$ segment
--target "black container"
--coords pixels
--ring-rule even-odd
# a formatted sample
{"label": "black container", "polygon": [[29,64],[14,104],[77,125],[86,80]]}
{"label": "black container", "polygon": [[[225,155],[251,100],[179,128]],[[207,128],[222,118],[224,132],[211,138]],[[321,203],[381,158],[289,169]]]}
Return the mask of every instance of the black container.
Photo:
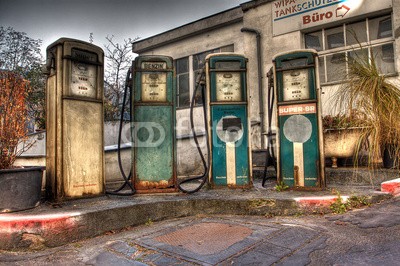
{"label": "black container", "polygon": [[396,158],[395,157],[396,148],[398,148],[394,145],[388,144],[384,146],[383,151],[382,159],[384,168],[389,169],[396,168],[398,163],[398,159]]}
{"label": "black container", "polygon": [[12,169],[0,170],[0,212],[11,212],[24,210],[36,207],[40,204],[43,172],[45,168],[35,166],[33,167],[29,167]]}

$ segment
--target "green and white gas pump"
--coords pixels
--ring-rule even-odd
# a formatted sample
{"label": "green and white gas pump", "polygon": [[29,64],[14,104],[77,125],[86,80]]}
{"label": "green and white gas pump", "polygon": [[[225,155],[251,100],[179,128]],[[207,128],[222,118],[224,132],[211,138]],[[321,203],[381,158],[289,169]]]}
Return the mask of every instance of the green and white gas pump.
{"label": "green and white gas pump", "polygon": [[206,98],[207,110],[209,121],[209,145],[211,153],[211,163],[209,169],[209,178],[211,186],[215,187],[224,186],[235,188],[252,187],[252,177],[249,134],[248,103],[247,95],[246,68],[247,60],[244,56],[236,54],[220,53],[218,54],[211,54],[206,57]]}
{"label": "green and white gas pump", "polygon": [[301,188],[320,188],[325,187],[323,142],[320,95],[318,68],[318,59],[316,50],[300,50],[276,55],[274,58],[275,87],[277,98],[277,116],[278,135],[277,160],[278,182],[282,182],[290,187]]}
{"label": "green and white gas pump", "polygon": [[132,170],[135,189],[137,193],[145,193],[172,192],[177,191],[176,176],[176,147],[175,124],[175,99],[173,59],[171,57],[150,55],[137,57],[134,62],[133,77],[134,84],[132,102],[132,116],[133,160]]}

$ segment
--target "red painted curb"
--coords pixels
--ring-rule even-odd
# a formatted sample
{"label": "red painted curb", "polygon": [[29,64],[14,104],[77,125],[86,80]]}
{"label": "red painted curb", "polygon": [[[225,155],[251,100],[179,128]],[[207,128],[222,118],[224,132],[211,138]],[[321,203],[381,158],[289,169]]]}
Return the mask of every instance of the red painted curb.
{"label": "red painted curb", "polygon": [[[300,206],[301,207],[328,207],[337,200],[338,196],[316,196],[314,197],[304,197],[294,198],[294,199]],[[343,202],[347,201],[348,197],[349,196],[341,196]]]}
{"label": "red painted curb", "polygon": [[73,233],[77,227],[80,213],[74,212],[69,213],[60,213],[52,214],[32,215],[10,214],[0,214],[0,249],[7,249],[19,246],[24,234],[31,234],[45,237],[50,239],[49,242],[57,242],[57,238],[68,232]]}
{"label": "red painted curb", "polygon": [[396,179],[388,181],[381,183],[381,190],[382,192],[386,192],[391,194],[394,196],[400,196],[400,178],[399,178],[397,179]]}

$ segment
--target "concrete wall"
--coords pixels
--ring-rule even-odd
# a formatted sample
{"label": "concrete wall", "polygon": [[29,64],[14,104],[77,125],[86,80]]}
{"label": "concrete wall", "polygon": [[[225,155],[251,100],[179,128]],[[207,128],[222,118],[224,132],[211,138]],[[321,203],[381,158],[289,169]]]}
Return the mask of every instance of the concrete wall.
{"label": "concrete wall", "polygon": [[[226,27],[211,30],[207,32],[194,36],[189,37],[179,41],[165,45],[165,46],[154,48],[142,53],[142,55],[153,54],[169,55],[175,59],[184,57],[220,47],[233,44],[235,53],[243,54],[247,56],[255,53],[254,45],[255,41],[254,35],[248,37],[253,39],[246,49],[246,44],[243,40],[243,34],[240,30],[244,27],[242,21],[224,26]],[[257,79],[257,71],[249,71],[248,75],[250,103],[249,108],[251,116],[252,126],[253,124],[251,133],[252,137],[252,146],[254,150],[260,148],[260,129],[259,127],[260,117],[258,106],[258,82],[254,80],[254,75]],[[178,136],[183,134],[187,134],[188,131],[189,108],[177,110],[177,132]],[[196,123],[202,125],[203,121],[201,113],[202,112],[201,108],[196,108],[195,115],[197,118],[195,119]],[[180,127],[180,120],[182,120],[187,127],[183,128]],[[188,153],[186,158],[192,158],[192,155]],[[249,60],[249,63],[254,64],[255,60]],[[247,53],[246,50],[252,51]]]}
{"label": "concrete wall", "polygon": [[[272,9],[273,1],[265,0],[247,2],[242,5],[244,13],[243,16],[243,27],[252,28],[258,30],[261,34],[263,64],[263,77],[264,97],[266,100],[267,88],[267,82],[266,74],[272,66],[272,60],[274,55],[291,50],[300,49],[304,49],[304,44],[301,30],[277,36],[273,36],[272,15]],[[255,48],[255,37],[250,34],[244,34],[244,53],[249,59],[249,82],[249,88],[252,96],[251,105],[251,116],[255,121],[258,116],[258,99],[255,91],[257,79],[257,62]],[[395,40],[395,62],[396,71],[400,70],[400,57],[396,56],[396,52],[400,49],[400,0],[392,0],[393,9],[393,13],[392,17],[393,29]],[[321,98],[322,100],[322,115],[332,114],[335,113],[332,102],[332,97],[340,85],[338,84],[327,85],[321,86],[322,92]],[[388,79],[395,84],[400,85],[400,80],[396,74]],[[263,112],[267,114],[267,108],[266,101],[264,101],[264,105]],[[253,138],[253,143],[257,144],[257,140]],[[267,115],[265,115],[265,124],[266,124]],[[324,25],[325,29],[330,25]],[[275,117],[273,123],[275,126]],[[259,145],[253,145],[254,148]]]}
{"label": "concrete wall", "polygon": [[[186,110],[177,110],[177,121],[176,128],[179,133],[177,137],[177,168],[179,176],[197,175],[203,173],[203,166],[195,144],[192,135],[189,118]],[[117,142],[119,126],[119,122],[114,123],[107,123],[104,125],[105,135],[105,140],[108,145],[105,145],[105,175],[107,183],[113,183],[123,180],[119,169],[117,153]],[[45,132],[31,135],[27,143],[33,142],[33,146],[28,150],[18,157],[15,163],[16,166],[46,166],[46,149]],[[123,167],[126,173],[129,174],[131,163],[131,147],[129,143],[130,137],[129,123],[125,123],[123,127],[123,132],[122,136],[123,148],[121,154]],[[195,107],[194,112],[195,127],[198,135],[199,142],[205,157],[207,157],[206,144],[204,135],[205,131],[203,120],[203,116],[202,107]]]}
{"label": "concrete wall", "polygon": [[[119,121],[113,121],[109,122],[105,122],[104,125],[104,146],[115,145],[118,143],[118,135],[119,131],[120,123]],[[131,138],[130,129],[130,124],[129,122],[125,122],[123,123],[121,139],[122,143],[126,143],[130,142]]]}
{"label": "concrete wall", "polygon": [[[209,50],[233,44],[235,53],[244,53],[244,47],[241,30],[242,26],[242,22],[235,22],[222,28],[217,28],[198,35],[189,37],[181,41],[175,42],[161,47],[157,47],[143,53],[140,55],[146,55],[151,54],[168,55],[176,59],[203,52]],[[203,166],[193,139],[192,140],[191,136],[189,115],[190,111],[189,108],[178,109],[176,113],[177,145],[177,168],[179,176],[197,175],[203,173]],[[201,106],[194,109],[194,118],[196,130],[200,135],[205,132],[203,110]],[[205,141],[205,137],[200,137],[199,142],[203,144],[202,147],[203,153],[207,156]]]}
{"label": "concrete wall", "polygon": [[240,29],[241,29],[242,25],[241,21],[233,24],[227,25],[226,27],[214,29],[204,33],[186,38],[178,42],[167,44],[161,47],[157,47],[150,50],[142,53],[141,55],[147,55],[151,54],[158,55],[167,55],[171,56],[175,59],[181,58],[187,56],[199,53],[212,49],[218,48],[224,46],[234,44],[234,50],[240,53],[243,52],[243,47]]}
{"label": "concrete wall", "polygon": [[[212,49],[233,44],[235,52],[244,54],[248,59],[248,85],[250,100],[249,104],[250,118],[252,123],[251,138],[253,150],[261,149],[261,143],[260,112],[264,112],[265,131],[267,127],[267,89],[268,81],[266,75],[268,71],[272,66],[272,59],[276,54],[286,51],[304,48],[302,32],[298,31],[274,37],[272,30],[272,0],[258,0],[243,4],[242,6],[199,21],[188,24],[178,28],[138,42],[133,45],[133,50],[143,55],[148,54],[155,54],[168,55],[176,59],[203,52]],[[177,110],[177,122],[176,126],[178,139],[177,144],[178,175],[190,175],[202,173],[202,164],[191,135],[189,117],[189,108]],[[246,32],[240,32],[243,27],[254,29],[261,33],[262,75],[263,96],[264,104],[261,111],[259,107],[259,99],[256,44],[256,35]],[[393,25],[395,41],[395,51],[400,50],[400,0],[393,0]],[[333,112],[330,100],[339,84],[327,86],[322,86],[322,111],[325,115]],[[106,155],[106,179],[119,178],[119,171],[116,162],[116,157],[111,153]],[[105,145],[113,145],[117,143],[117,136],[119,123],[105,124]],[[197,107],[194,111],[196,131],[200,133],[204,131],[202,107]],[[129,125],[124,125],[124,139],[129,141]],[[130,152],[124,151],[125,167],[129,167],[129,160]],[[398,75],[390,78],[390,80],[400,86]],[[400,70],[400,57],[396,56],[396,69]],[[206,154],[205,144],[201,147]],[[200,142],[204,142],[204,137],[200,137]],[[275,117],[272,124],[275,125]]]}
{"label": "concrete wall", "polygon": [[[268,81],[267,74],[272,66],[272,60],[273,56],[284,51],[299,49],[301,46],[301,34],[296,32],[276,37],[272,36],[272,15],[271,4],[267,3],[269,1],[263,1],[268,4],[257,5],[253,8],[244,11],[243,22],[243,27],[250,28],[258,31],[261,35],[262,79],[262,89],[263,105],[260,110],[259,103],[258,80],[257,65],[256,40],[254,35],[249,33],[243,33],[242,37],[244,40],[244,54],[249,59],[248,68],[248,86],[251,97],[250,104],[250,116],[252,121],[260,121],[261,117],[259,113],[264,112],[264,127],[263,132],[267,132],[268,123],[267,119],[268,115],[267,99]],[[261,149],[266,147],[261,147],[261,129],[259,125],[253,128],[252,149]],[[273,115],[273,125],[275,125],[275,118]],[[264,137],[265,144],[267,141],[265,135]]]}
{"label": "concrete wall", "polygon": [[[246,2],[239,7],[183,26],[133,44],[133,50],[141,54],[162,54],[169,55],[176,59],[233,43],[235,52],[242,53],[248,58],[248,87],[250,99],[249,105],[250,117],[252,124],[252,150],[262,149],[261,140],[261,131],[266,132],[268,123],[267,118],[268,113],[267,106],[267,90],[268,82],[266,74],[272,66],[272,58],[279,53],[304,48],[303,31],[296,31],[277,36],[273,36],[272,10],[274,1],[270,0],[258,0]],[[256,38],[255,34],[240,31],[244,27],[259,31],[261,35],[262,85],[263,105],[260,110],[259,99],[257,61]],[[322,115],[333,114],[337,111],[332,108],[332,97],[340,84],[321,85]],[[393,0],[393,25],[395,41],[395,51],[400,50],[400,0]],[[187,157],[190,161],[198,155],[192,155],[190,149],[184,150],[177,150],[183,157],[177,156],[182,169],[189,169],[181,160]],[[178,120],[188,118],[189,110],[178,110],[177,115]],[[390,78],[392,82],[400,85],[400,81],[397,75]],[[261,117],[260,113],[264,113],[264,129],[260,128]],[[396,57],[396,70],[400,69],[400,57]],[[317,26],[310,30],[316,30],[322,27],[326,28],[333,25]],[[178,134],[186,134],[187,128],[178,130]],[[234,23],[225,23],[233,18],[238,20]],[[273,131],[276,124],[274,115],[272,125]],[[338,22],[334,25],[341,25],[342,22]],[[383,12],[377,10],[376,15]]]}

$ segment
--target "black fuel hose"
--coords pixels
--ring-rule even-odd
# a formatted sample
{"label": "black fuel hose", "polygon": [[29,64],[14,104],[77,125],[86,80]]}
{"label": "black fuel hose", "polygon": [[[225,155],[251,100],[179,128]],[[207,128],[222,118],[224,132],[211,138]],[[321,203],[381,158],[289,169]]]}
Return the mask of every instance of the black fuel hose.
{"label": "black fuel hose", "polygon": [[[189,178],[182,181],[178,184],[178,187],[182,192],[190,194],[199,191],[204,185],[207,182],[210,162],[210,152],[208,136],[208,128],[206,108],[205,97],[205,73],[204,68],[196,81],[196,86],[192,96],[192,100],[190,106],[190,117],[191,129],[196,146],[200,156],[203,163],[204,171],[203,175]],[[207,161],[206,161],[203,153],[199,144],[197,135],[194,127],[193,112],[195,101],[196,94],[199,87],[202,89],[201,93],[203,101],[203,110],[204,116],[205,132],[207,151]],[[201,184],[194,190],[189,190],[182,188],[182,184],[197,180],[201,180]]]}
{"label": "black fuel hose", "polygon": [[[267,144],[266,159],[264,169],[262,185],[264,187],[266,181],[268,177],[267,176],[267,170],[268,166],[273,166],[275,170],[275,173],[277,173],[277,164],[274,152],[273,146],[274,146],[273,142],[273,138],[274,134],[272,132],[272,117],[274,105],[275,97],[274,87],[274,83],[273,68],[271,68],[267,74],[268,80],[268,94],[267,98],[268,102],[267,104],[268,110],[268,125],[267,140],[268,140]],[[272,178],[276,178],[276,175],[269,177]]]}
{"label": "black fuel hose", "polygon": [[[120,117],[119,131],[118,138],[118,146],[117,150],[118,158],[118,163],[120,171],[121,174],[124,180],[124,184],[121,185],[117,190],[113,191],[106,191],[106,194],[122,196],[131,196],[133,195],[137,192],[131,182],[132,178],[132,170],[130,170],[130,172],[128,176],[126,176],[126,174],[124,170],[122,165],[121,152],[121,144],[122,130],[124,118],[124,112],[126,104],[127,95],[128,89],[130,93],[130,96],[132,96],[132,86],[129,86],[130,77],[132,73],[131,69],[129,69],[127,73],[125,84],[123,100],[121,112]],[[127,185],[131,190],[131,192],[123,192],[125,193],[119,192],[126,187]],[[131,115],[132,113],[132,101],[129,101],[130,113]]]}

